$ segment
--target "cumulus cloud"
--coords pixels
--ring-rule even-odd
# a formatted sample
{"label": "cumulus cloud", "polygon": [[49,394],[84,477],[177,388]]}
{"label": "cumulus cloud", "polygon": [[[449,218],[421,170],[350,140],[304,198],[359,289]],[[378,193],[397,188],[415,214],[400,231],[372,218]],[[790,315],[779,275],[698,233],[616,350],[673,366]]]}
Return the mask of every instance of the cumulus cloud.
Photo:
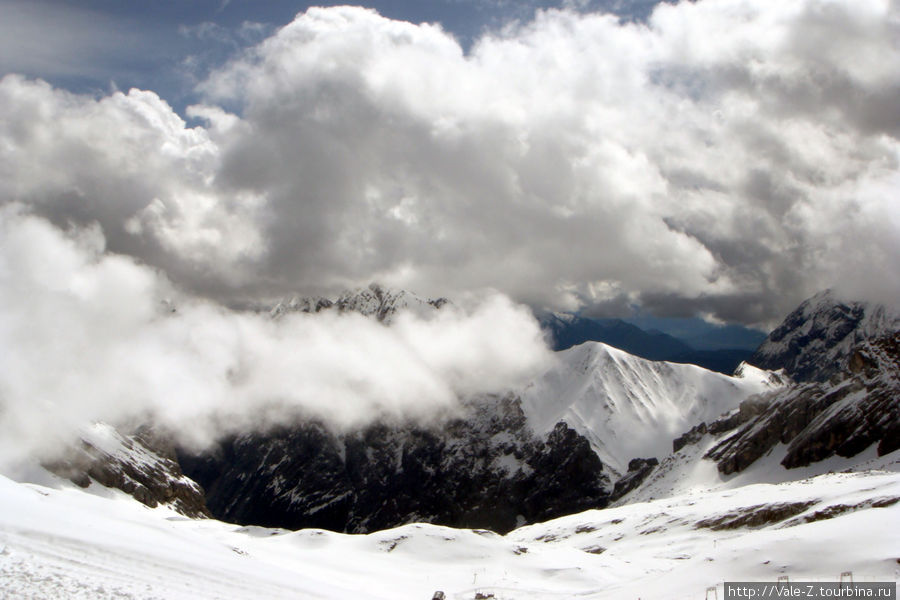
{"label": "cumulus cloud", "polygon": [[605,14],[553,9],[483,37],[467,52],[438,25],[399,23],[357,7],[311,8],[242,56],[219,68],[199,87],[205,101],[190,111],[200,125],[190,127],[151,91],[117,94],[97,100],[74,96],[15,76],[0,82],[0,192],[4,201],[20,201],[57,224],[98,222],[112,251],[142,258],[191,291],[226,302],[296,291],[333,291],[375,280],[434,296],[493,286],[521,301],[556,308],[641,304],[663,314],[707,313],[716,318],[768,325],[805,297],[824,287],[851,284],[858,296],[898,297],[900,282],[883,271],[900,263],[897,217],[900,104],[900,13],[890,0],[773,3],[763,0],[702,0],[658,5],[646,23],[629,23]]}
{"label": "cumulus cloud", "polygon": [[99,226],[77,227],[65,232],[14,204],[0,211],[0,350],[5,358],[0,365],[0,457],[12,462],[34,452],[48,452],[74,439],[83,426],[98,420],[119,424],[151,421],[168,427],[186,443],[202,444],[224,433],[313,418],[337,429],[355,427],[377,419],[426,420],[458,410],[460,397],[510,390],[546,366],[550,358],[539,328],[528,310],[499,295],[487,295],[467,309],[449,305],[429,316],[401,315],[391,328],[359,314],[289,314],[276,321],[264,314],[231,312],[219,305],[182,294],[161,273],[129,257],[108,252]]}

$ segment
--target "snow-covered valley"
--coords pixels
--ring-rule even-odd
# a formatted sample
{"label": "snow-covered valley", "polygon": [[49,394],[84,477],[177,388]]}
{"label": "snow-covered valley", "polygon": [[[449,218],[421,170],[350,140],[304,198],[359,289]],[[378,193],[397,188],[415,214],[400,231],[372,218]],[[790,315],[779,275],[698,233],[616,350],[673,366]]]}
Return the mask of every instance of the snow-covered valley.
{"label": "snow-covered valley", "polygon": [[485,597],[526,599],[535,598],[697,598],[725,581],[774,580],[781,575],[796,580],[837,581],[843,571],[852,571],[856,581],[895,581],[898,576],[900,553],[900,458],[895,454],[861,464],[864,470],[833,473],[777,484],[701,487],[671,497],[581,513],[515,530],[504,537],[491,532],[414,524],[366,535],[349,535],[317,530],[290,531],[236,526],[213,520],[189,520],[164,507],[152,509],[119,492],[93,485],[85,492],[62,480],[45,480],[45,485],[25,484],[0,477],[0,598],[49,598],[222,599],[261,598],[394,599],[430,598],[438,590],[457,600]]}

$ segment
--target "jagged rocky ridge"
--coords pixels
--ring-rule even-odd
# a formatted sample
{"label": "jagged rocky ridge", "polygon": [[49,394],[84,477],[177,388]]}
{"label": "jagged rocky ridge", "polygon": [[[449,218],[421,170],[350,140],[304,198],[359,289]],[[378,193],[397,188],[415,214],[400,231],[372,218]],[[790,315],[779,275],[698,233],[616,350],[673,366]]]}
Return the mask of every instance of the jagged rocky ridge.
{"label": "jagged rocky ridge", "polygon": [[852,350],[845,370],[832,376],[832,381],[799,383],[784,390],[753,397],[743,402],[737,413],[710,427],[724,429],[723,424],[735,424],[738,428],[734,433],[713,447],[705,456],[717,461],[720,472],[727,474],[741,471],[774,448],[778,443],[787,445],[781,464],[787,468],[801,467],[833,456],[852,457],[874,444],[880,457],[900,448],[900,332],[891,335],[863,342]]}
{"label": "jagged rocky ridge", "polygon": [[375,318],[388,324],[399,311],[411,311],[418,314],[423,314],[442,307],[449,302],[446,298],[424,299],[417,295],[403,290],[391,290],[373,282],[367,288],[353,291],[346,291],[334,300],[321,297],[310,297],[296,296],[282,300],[269,309],[269,315],[276,319],[292,312],[317,313],[323,311],[354,312]]}
{"label": "jagged rocky ridge", "polygon": [[[900,329],[882,316],[897,313],[889,308],[855,303],[875,318],[864,317],[856,321],[857,329],[843,329],[839,336],[830,338],[844,346],[852,340],[859,340],[854,346],[831,353],[818,341],[793,356],[794,364],[816,365],[829,373],[826,377],[811,371],[811,381],[793,381],[782,369],[767,372],[775,387],[744,399],[738,406],[716,418],[700,420],[672,441],[672,450],[644,474],[628,474],[631,481],[640,477],[641,481],[611,501],[618,505],[687,492],[699,486],[732,486],[734,481],[765,482],[825,471],[834,465],[828,458],[840,458],[840,465],[868,464],[874,460],[890,459],[900,447]],[[832,296],[824,292],[804,303],[807,309],[795,311],[772,335],[780,339],[799,339],[812,331],[838,328],[823,328],[823,322],[843,322],[826,316],[843,314],[842,303],[831,307],[824,299]],[[844,357],[837,367],[821,358],[827,354]],[[712,461],[719,474],[711,478],[702,462]],[[805,350],[817,356],[823,362],[816,362],[802,355]],[[809,321],[796,318],[798,314],[806,314]],[[626,482],[624,477],[616,486],[623,488]],[[741,473],[741,478],[722,477]]]}
{"label": "jagged rocky ridge", "polygon": [[163,504],[186,516],[195,518],[211,516],[206,507],[203,491],[197,483],[184,475],[177,460],[174,444],[166,436],[146,427],[140,428],[131,435],[124,435],[108,424],[98,423],[83,433],[80,445],[72,449],[63,457],[43,464],[48,470],[83,487],[87,487],[94,481],[106,487],[117,489],[129,494],[145,505],[153,507]]}
{"label": "jagged rocky ridge", "polygon": [[611,487],[602,464],[585,438],[561,422],[545,437],[537,437],[529,427],[517,397],[510,395],[469,402],[467,415],[433,427],[374,425],[355,433],[333,434],[319,424],[309,423],[256,434],[246,434],[223,441],[213,452],[197,455],[181,454],[180,459],[185,471],[205,488],[208,507],[217,518],[237,523],[290,528],[319,528],[360,534],[416,521],[506,532],[514,527],[606,505]]}
{"label": "jagged rocky ridge", "polygon": [[788,469],[807,466],[833,456],[852,457],[874,445],[878,455],[883,456],[900,448],[900,322],[895,311],[883,306],[841,301],[829,290],[806,300],[774,330],[756,353],[757,363],[791,375],[799,380],[782,388],[753,396],[743,401],[737,409],[716,420],[700,423],[673,441],[673,450],[678,453],[685,445],[699,443],[707,434],[719,438],[705,454],[705,458],[715,460],[719,471],[726,475],[743,471],[780,445],[784,446],[780,464]]}

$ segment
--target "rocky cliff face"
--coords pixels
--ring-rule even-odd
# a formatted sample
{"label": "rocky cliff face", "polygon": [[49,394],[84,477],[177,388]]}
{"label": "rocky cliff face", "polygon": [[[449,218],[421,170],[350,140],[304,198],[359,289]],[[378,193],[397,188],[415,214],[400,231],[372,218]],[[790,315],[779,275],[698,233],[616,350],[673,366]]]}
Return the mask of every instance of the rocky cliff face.
{"label": "rocky cliff face", "polygon": [[506,532],[517,526],[606,505],[611,484],[603,472],[603,466],[585,438],[561,423],[544,438],[537,437],[528,426],[516,396],[481,399],[468,405],[468,414],[435,427],[375,425],[351,434],[334,434],[317,424],[304,424],[262,434],[244,435],[224,441],[216,450],[202,455],[180,455],[185,471],[207,490],[206,500],[215,517],[238,523],[291,528],[311,527],[358,533],[393,527],[410,522],[425,522]]}
{"label": "rocky cliff face", "polygon": [[46,468],[60,476],[69,479],[81,487],[87,487],[94,481],[106,487],[118,489],[129,494],[147,506],[167,505],[185,516],[198,518],[211,516],[205,505],[203,490],[193,481],[184,475],[177,461],[174,446],[166,437],[146,428],[140,429],[132,435],[124,435],[108,425],[99,422],[83,434],[80,446],[67,453],[64,458],[44,464]]}
{"label": "rocky cliff face", "polygon": [[851,354],[858,345],[866,340],[889,335],[900,329],[900,313],[887,307],[860,302],[844,302],[831,291],[824,291],[805,301],[773,331],[747,362],[768,370],[782,369],[795,380],[823,382],[846,369]]}
{"label": "rocky cliff face", "polygon": [[876,443],[879,456],[900,448],[900,331],[891,335],[863,342],[850,351],[846,369],[832,376],[831,382],[800,383],[782,390],[745,400],[736,416],[730,416],[731,423],[739,423],[736,432],[713,447],[705,456],[717,461],[719,470],[724,474],[740,472],[780,443],[787,446],[781,464],[787,468],[806,466],[834,455],[852,457]]}

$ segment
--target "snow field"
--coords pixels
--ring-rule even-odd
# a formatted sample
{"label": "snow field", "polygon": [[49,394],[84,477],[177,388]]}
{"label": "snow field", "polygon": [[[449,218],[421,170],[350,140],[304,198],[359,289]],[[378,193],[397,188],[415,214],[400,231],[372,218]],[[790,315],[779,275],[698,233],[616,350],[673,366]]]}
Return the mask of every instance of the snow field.
{"label": "snow field", "polygon": [[[706,587],[736,580],[773,580],[784,574],[795,580],[836,581],[841,571],[852,570],[857,580],[897,580],[900,563],[900,500],[900,474],[889,470],[826,474],[800,481],[685,493],[674,497],[582,513],[518,529],[506,536],[416,523],[367,535],[348,535],[316,530],[289,531],[230,525],[212,520],[188,520],[164,508],[149,509],[123,494],[91,486],[89,493],[58,481],[54,486],[25,485],[0,476],[0,598],[68,598],[193,599],[296,598],[428,599],[438,589],[453,599],[472,599],[478,591],[499,598],[617,598],[668,599],[702,597]],[[793,516],[767,523],[716,530],[700,523],[738,517],[770,505],[801,506]],[[836,516],[805,522],[812,516],[830,509]]]}

